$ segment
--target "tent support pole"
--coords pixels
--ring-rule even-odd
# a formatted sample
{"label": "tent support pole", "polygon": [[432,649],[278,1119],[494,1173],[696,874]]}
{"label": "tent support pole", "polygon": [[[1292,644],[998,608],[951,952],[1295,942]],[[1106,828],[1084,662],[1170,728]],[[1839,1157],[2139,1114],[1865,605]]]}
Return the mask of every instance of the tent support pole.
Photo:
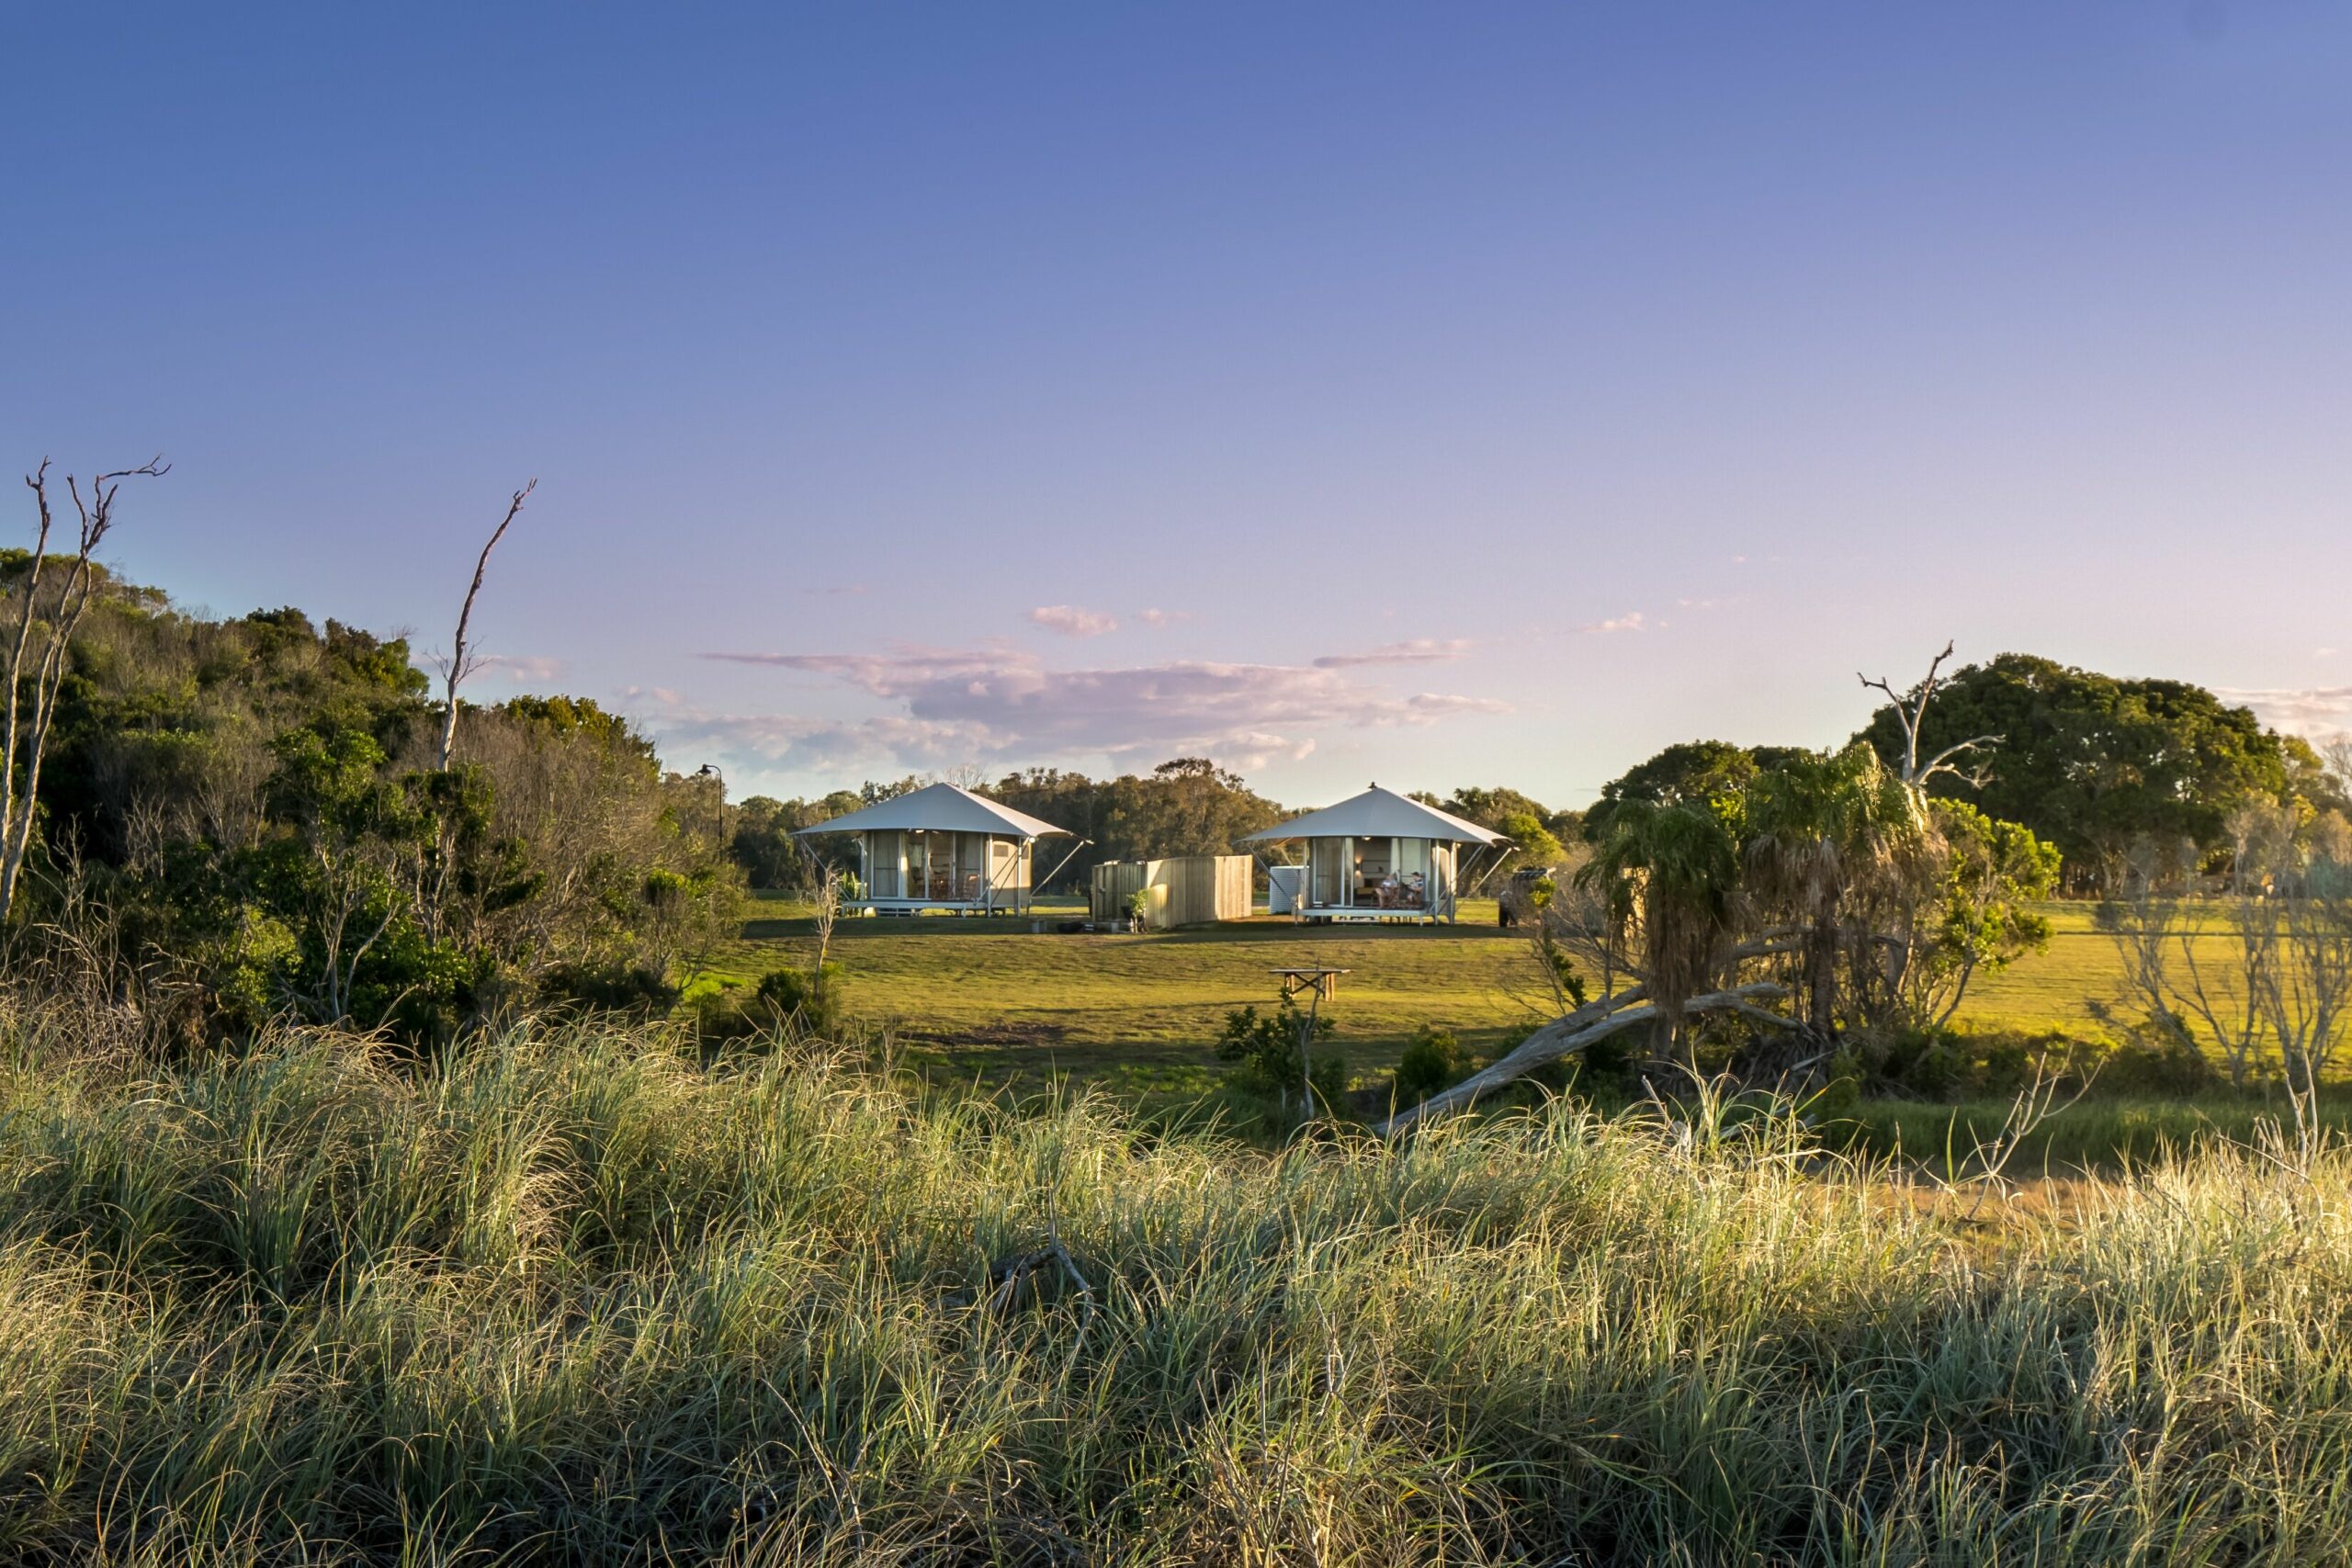
{"label": "tent support pole", "polygon": [[1082,839],[1042,878],[1034,879],[1032,885],[1032,899],[1033,905],[1035,888],[1048,881],[1073,859],[1079,852],[1094,842],[1090,839]]}

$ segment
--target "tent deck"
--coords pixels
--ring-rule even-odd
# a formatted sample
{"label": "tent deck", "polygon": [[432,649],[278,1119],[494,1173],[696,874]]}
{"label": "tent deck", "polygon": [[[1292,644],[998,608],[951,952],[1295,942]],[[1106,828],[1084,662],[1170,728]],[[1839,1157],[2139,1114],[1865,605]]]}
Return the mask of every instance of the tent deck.
{"label": "tent deck", "polygon": [[1413,922],[1436,923],[1452,918],[1442,912],[1429,908],[1382,908],[1374,906],[1301,905],[1295,909],[1294,918],[1300,920],[1335,923],[1345,922]]}
{"label": "tent deck", "polygon": [[854,915],[910,916],[930,911],[942,911],[957,914],[1016,914],[1024,912],[1017,899],[1009,897],[991,901],[984,897],[974,899],[951,899],[911,897],[865,897],[842,900],[842,912]]}

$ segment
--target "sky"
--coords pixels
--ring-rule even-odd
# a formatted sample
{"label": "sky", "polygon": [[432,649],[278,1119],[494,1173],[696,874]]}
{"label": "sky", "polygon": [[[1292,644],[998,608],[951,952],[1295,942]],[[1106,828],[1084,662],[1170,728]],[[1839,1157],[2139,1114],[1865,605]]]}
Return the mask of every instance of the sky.
{"label": "sky", "polygon": [[1857,672],[1912,679],[1950,638],[1963,660],[2026,650],[2114,673],[2198,680],[2313,735],[2352,726],[2352,7],[2331,0],[1930,5],[1585,5],[60,6],[0,2],[0,464],[84,472],[165,454],[173,471],[125,493],[110,562],[189,607],[227,614],[287,604],[446,649],[475,552],[521,482],[539,480],[481,593],[474,697],[563,689],[628,711],[676,767],[720,766],[735,796],[1039,765],[1114,773],[1208,753],[1294,806],[1355,791],[1507,784],[1565,806],[1672,740],[1837,744],[1870,712]]}

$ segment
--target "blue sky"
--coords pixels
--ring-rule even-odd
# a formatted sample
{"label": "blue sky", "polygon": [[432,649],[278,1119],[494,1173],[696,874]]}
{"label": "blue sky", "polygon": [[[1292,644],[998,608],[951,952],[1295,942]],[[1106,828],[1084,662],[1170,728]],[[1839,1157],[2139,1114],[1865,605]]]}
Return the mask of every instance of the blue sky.
{"label": "blue sky", "polygon": [[1838,741],[1867,713],[1854,672],[1912,674],[1942,642],[2207,682],[2314,732],[2352,721],[2352,6],[2200,2],[2013,6],[0,6],[10,86],[0,96],[0,462],[85,469],[164,451],[177,467],[128,502],[113,558],[129,573],[223,614],[285,603],[441,645],[480,539],[525,477],[541,488],[494,565],[477,626],[501,664],[475,690],[571,689],[639,716],[674,765],[721,764],[738,795],[969,766],[1134,768],[1206,750],[1299,804],[1357,787],[1506,783],[1566,804],[1669,740]]}

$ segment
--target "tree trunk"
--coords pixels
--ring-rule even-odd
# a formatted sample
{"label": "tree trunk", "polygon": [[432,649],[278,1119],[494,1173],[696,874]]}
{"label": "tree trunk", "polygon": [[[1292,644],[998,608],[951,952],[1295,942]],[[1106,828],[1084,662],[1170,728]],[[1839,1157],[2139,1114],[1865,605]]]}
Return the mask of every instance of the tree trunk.
{"label": "tree trunk", "polygon": [[[1578,1053],[1627,1029],[1649,1025],[1660,1020],[1658,1009],[1645,1000],[1646,989],[1639,986],[1619,995],[1594,1001],[1540,1029],[1510,1054],[1455,1086],[1398,1112],[1374,1130],[1383,1137],[1407,1131],[1425,1118],[1470,1105],[1481,1095],[1501,1088],[1550,1063]],[[1792,1021],[1758,1007],[1758,1000],[1787,995],[1784,987],[1769,982],[1758,982],[1687,998],[1681,1009],[1684,1018],[1713,1011],[1738,1011],[1782,1028],[1793,1027]]]}

